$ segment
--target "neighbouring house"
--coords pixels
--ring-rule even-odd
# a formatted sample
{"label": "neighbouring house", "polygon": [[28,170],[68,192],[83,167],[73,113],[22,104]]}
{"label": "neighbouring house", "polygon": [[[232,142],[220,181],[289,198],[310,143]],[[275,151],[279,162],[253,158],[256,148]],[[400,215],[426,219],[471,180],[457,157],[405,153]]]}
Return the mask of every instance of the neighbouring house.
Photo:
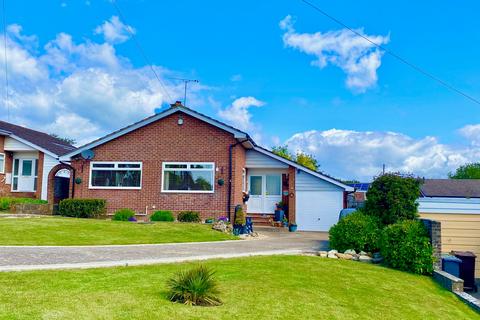
{"label": "neighbouring house", "polygon": [[[57,181],[57,201],[63,196],[63,198],[68,197],[69,170],[61,170],[69,167],[59,162],[59,156],[75,149],[73,146],[61,140],[44,133],[6,122],[0,121],[0,196],[27,197],[36,198],[46,200],[55,201],[55,192],[54,188],[55,180]],[[58,188],[62,183],[65,187],[63,189]],[[61,193],[62,189],[64,191],[63,195]]]}
{"label": "neighbouring house", "polygon": [[296,222],[299,230],[326,231],[337,222],[339,213],[346,205],[346,194],[354,189],[324,174],[306,168],[292,161],[283,158],[257,145],[248,134],[183,106],[177,101],[171,108],[98,139],[62,156],[60,160],[71,163],[73,181],[71,193],[72,198],[101,198],[107,200],[107,208],[109,215],[119,208],[131,208],[139,215],[146,215],[156,210],[171,210],[175,212],[190,210],[201,212],[202,218],[226,216],[233,218],[235,206],[240,205],[252,216],[257,218],[273,215],[277,203],[282,201],[288,208],[289,222]]}
{"label": "neighbouring house", "polygon": [[425,179],[421,186],[421,196],[418,200],[419,206],[419,212],[421,217],[441,222],[441,231],[442,251],[447,253],[453,250],[458,251],[469,251],[473,252],[477,255],[476,272],[476,277],[480,279],[480,179]]}
{"label": "neighbouring house", "polygon": [[349,193],[348,198],[348,207],[351,208],[356,208],[361,207],[363,206],[365,201],[366,201],[366,194],[370,186],[370,183],[347,183],[347,185],[351,186],[355,190],[353,193]]}

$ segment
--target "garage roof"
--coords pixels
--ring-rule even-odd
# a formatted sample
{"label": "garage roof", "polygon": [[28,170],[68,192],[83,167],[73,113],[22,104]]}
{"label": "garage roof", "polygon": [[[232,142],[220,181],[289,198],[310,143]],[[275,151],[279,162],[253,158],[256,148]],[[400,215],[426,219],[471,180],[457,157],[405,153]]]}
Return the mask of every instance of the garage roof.
{"label": "garage roof", "polygon": [[422,197],[438,197],[471,198],[480,198],[480,179],[425,179],[421,187],[421,193]]}

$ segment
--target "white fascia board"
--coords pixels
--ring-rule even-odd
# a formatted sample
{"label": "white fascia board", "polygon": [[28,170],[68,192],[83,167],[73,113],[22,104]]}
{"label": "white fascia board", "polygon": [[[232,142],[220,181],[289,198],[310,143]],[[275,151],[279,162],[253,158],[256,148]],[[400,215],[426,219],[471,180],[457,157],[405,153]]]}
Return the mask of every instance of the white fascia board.
{"label": "white fascia board", "polygon": [[352,192],[354,189],[353,187],[346,185],[336,180],[315,171],[309,169],[296,163],[296,162],[286,159],[273,153],[262,148],[254,146],[254,150],[255,150],[273,158],[294,167],[307,173],[317,177],[338,186],[342,188],[346,191]]}
{"label": "white fascia board", "polygon": [[91,149],[117,138],[121,136],[145,126],[168,116],[177,112],[182,112],[196,118],[208,123],[233,134],[235,138],[239,139],[244,138],[248,138],[246,134],[240,131],[234,129],[202,115],[187,109],[179,108],[172,108],[154,116],[146,119],[135,124],[120,130],[115,133],[85,145],[79,148],[74,151],[64,155],[61,158],[62,161],[69,161],[71,157],[77,155],[86,150]]}

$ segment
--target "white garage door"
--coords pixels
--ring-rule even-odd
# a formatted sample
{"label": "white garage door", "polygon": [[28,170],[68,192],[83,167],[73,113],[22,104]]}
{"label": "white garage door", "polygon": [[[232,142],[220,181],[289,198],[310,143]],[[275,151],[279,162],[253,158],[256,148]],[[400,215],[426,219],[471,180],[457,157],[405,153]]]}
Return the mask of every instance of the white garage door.
{"label": "white garage door", "polygon": [[343,192],[339,191],[296,191],[296,221],[298,226],[298,230],[309,231],[328,231],[332,225],[338,222],[338,217],[340,212],[343,208]]}

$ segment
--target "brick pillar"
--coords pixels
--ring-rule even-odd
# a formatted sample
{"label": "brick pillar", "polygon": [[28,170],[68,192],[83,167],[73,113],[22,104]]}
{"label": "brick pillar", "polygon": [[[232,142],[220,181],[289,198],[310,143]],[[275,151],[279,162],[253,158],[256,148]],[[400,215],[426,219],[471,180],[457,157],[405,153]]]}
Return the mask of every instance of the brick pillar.
{"label": "brick pillar", "polygon": [[43,152],[39,152],[38,164],[37,173],[37,189],[35,193],[35,198],[40,199],[41,199],[42,189],[43,176],[44,158],[44,154]]}
{"label": "brick pillar", "polygon": [[289,194],[288,211],[289,215],[290,223],[296,223],[296,193],[295,186],[296,170],[294,167],[290,166],[288,170],[288,176]]}
{"label": "brick pillar", "polygon": [[442,251],[441,230],[441,222],[433,220],[425,219],[420,219],[423,223],[428,231],[430,239],[433,249],[433,255],[435,259],[434,264],[434,270],[441,270],[441,255]]}

